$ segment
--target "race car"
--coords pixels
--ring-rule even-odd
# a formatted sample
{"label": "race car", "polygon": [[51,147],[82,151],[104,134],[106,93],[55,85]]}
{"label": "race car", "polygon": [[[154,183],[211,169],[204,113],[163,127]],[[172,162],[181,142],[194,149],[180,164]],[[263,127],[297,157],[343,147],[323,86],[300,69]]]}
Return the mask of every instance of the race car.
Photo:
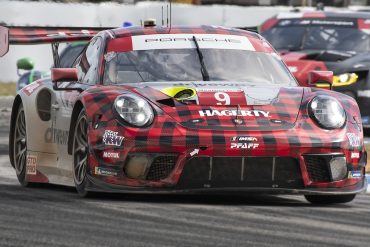
{"label": "race car", "polygon": [[[87,196],[94,192],[155,193],[276,193],[302,194],[310,203],[343,203],[352,201],[356,195],[366,189],[365,171],[366,159],[359,109],[354,99],[336,92],[312,87],[300,87],[280,57],[264,38],[257,33],[230,28],[205,25],[201,26],[161,27],[157,26],[122,28],[102,31],[96,34],[63,31],[61,36],[57,29],[54,36],[51,31],[34,33],[29,30],[32,42],[40,43],[90,39],[89,43],[75,63],[75,68],[52,68],[51,79],[38,80],[19,92],[13,103],[9,141],[10,160],[23,187],[33,183],[49,183],[75,186],[80,195]],[[24,35],[28,30],[10,30],[9,40],[0,46],[0,55],[4,55],[10,44],[30,42],[27,35],[18,38],[18,33]],[[311,84],[332,82],[332,71],[312,71],[310,79]],[[0,34],[2,41],[8,30],[2,28]]]}
{"label": "race car", "polygon": [[[23,57],[17,61],[17,71],[19,78],[16,84],[16,90],[19,91],[24,87],[39,79],[46,77],[50,77],[50,71],[42,71],[34,68],[34,63],[32,59],[27,57]],[[71,68],[74,62],[81,53],[85,46],[86,46],[86,42],[76,42],[68,44],[61,52],[60,55],[60,66],[63,68]],[[21,73],[22,70],[27,72]]]}
{"label": "race car", "polygon": [[298,12],[282,13],[269,19],[262,24],[260,28],[261,33],[280,53],[294,75],[301,85],[308,86],[308,75],[311,70],[329,70],[334,72],[333,84],[332,86],[334,90],[348,95],[356,99],[361,111],[363,128],[364,126],[366,133],[370,133],[370,109],[368,106],[370,103],[370,28],[370,13],[362,12],[355,12],[343,11],[339,12],[317,11],[312,11],[308,12]]}

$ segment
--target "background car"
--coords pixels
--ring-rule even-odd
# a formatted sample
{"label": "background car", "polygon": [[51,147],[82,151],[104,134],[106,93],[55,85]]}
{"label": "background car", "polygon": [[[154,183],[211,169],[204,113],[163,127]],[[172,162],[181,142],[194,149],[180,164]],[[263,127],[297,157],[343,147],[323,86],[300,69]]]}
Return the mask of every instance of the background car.
{"label": "background car", "polygon": [[[263,37],[256,33],[222,27],[209,26],[189,27],[156,27],[151,25],[147,27],[122,28],[103,31],[94,36],[76,32],[70,35],[65,29],[63,37],[57,37],[59,42],[80,39],[92,39],[75,63],[75,68],[53,68],[51,77],[33,83],[21,90],[15,99],[12,111],[9,145],[9,155],[20,183],[25,186],[31,183],[53,183],[74,186],[83,197],[94,191],[105,192],[150,193],[223,192],[235,191],[241,193],[282,193],[303,194],[311,203],[344,203],[353,200],[358,193],[366,189],[365,170],[366,160],[361,123],[353,121],[361,116],[354,98],[326,90],[299,86],[279,56]],[[332,72],[311,72],[311,83],[332,81]],[[56,38],[48,32],[38,31],[39,41],[55,42]],[[18,40],[10,34],[10,44]],[[22,38],[27,31],[20,30]],[[30,31],[34,41],[36,35]],[[7,30],[0,30],[0,36]]]}
{"label": "background car", "polygon": [[[309,72],[313,70],[329,70],[334,72],[333,86],[333,90],[344,93],[356,99],[361,111],[361,119],[365,130],[369,131],[370,125],[370,109],[368,106],[370,103],[370,77],[369,73],[370,67],[370,13],[345,11],[341,12],[317,11],[311,11],[309,12],[298,12],[282,13],[264,22],[260,28],[261,33],[280,53],[291,71],[302,86],[307,86]],[[320,85],[324,88],[328,85]]]}
{"label": "background car", "polygon": [[[42,71],[34,68],[34,64],[33,59],[25,57],[27,58],[22,58],[17,61],[17,72],[20,77],[17,82],[16,89],[18,91],[22,89],[22,88],[36,80],[50,76],[50,71]],[[73,63],[81,53],[85,46],[86,46],[86,42],[74,42],[69,44],[61,51],[60,56],[60,67],[67,68],[72,67]],[[25,73],[21,73],[21,70],[26,71]]]}

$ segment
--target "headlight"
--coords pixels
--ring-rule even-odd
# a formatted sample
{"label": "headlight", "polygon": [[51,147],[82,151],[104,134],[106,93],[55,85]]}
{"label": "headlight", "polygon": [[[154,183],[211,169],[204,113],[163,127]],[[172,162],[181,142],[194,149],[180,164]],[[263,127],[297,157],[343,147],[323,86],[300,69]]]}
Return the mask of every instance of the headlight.
{"label": "headlight", "polygon": [[333,97],[324,95],[320,95],[315,97],[309,104],[309,111],[312,118],[322,127],[326,129],[332,129],[341,128],[345,123],[346,119],[346,115],[344,110],[340,103]]}
{"label": "headlight", "polygon": [[130,124],[138,127],[142,127],[151,123],[153,119],[154,114],[152,109],[150,105],[143,99],[135,95],[128,94],[126,95],[122,95],[117,97],[114,103],[114,107],[121,118]]}
{"label": "headlight", "polygon": [[358,75],[355,73],[344,73],[342,74],[333,76],[333,86],[344,86],[352,84],[358,81]]}

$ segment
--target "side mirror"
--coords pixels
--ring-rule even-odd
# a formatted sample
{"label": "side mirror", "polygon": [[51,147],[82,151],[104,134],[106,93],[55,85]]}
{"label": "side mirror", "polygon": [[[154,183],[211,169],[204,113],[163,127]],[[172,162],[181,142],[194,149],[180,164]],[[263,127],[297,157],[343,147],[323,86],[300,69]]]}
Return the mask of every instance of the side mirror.
{"label": "side mirror", "polygon": [[310,73],[309,71],[308,81],[309,85],[315,86],[318,87],[329,87],[331,91],[332,87],[333,81],[333,72],[331,71],[311,71]]}
{"label": "side mirror", "polygon": [[31,70],[34,69],[34,63],[31,58],[29,58],[25,57],[27,58],[22,58],[18,60],[17,61],[17,69],[27,70]]}
{"label": "side mirror", "polygon": [[52,68],[51,71],[51,78],[54,83],[55,84],[59,82],[73,82],[78,81],[78,70],[75,68]]}
{"label": "side mirror", "polygon": [[[76,90],[82,93],[83,89],[78,87],[78,84],[75,83],[78,82],[78,70],[75,68],[52,68],[51,71],[51,79],[54,85],[53,84],[53,89],[56,91],[65,91]],[[75,86],[69,87],[71,86],[66,87],[65,85],[60,87],[59,86],[59,82],[70,82]],[[66,84],[70,85],[69,83]]]}

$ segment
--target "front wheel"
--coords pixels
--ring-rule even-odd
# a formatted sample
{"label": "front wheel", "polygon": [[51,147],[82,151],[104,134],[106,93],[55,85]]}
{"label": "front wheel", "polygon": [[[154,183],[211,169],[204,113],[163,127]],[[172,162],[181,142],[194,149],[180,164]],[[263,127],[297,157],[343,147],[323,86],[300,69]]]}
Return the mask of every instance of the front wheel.
{"label": "front wheel", "polygon": [[79,115],[75,126],[73,138],[73,169],[74,181],[76,189],[79,195],[86,197],[90,195],[90,194],[86,189],[88,181],[87,177],[88,165],[88,154],[89,156],[88,147],[88,126],[86,114],[84,110],[82,110]]}
{"label": "front wheel", "polygon": [[17,112],[13,135],[13,162],[16,173],[18,180],[22,186],[28,186],[28,181],[26,180],[27,160],[27,133],[25,115],[24,110],[22,102],[19,107]]}
{"label": "front wheel", "polygon": [[306,200],[313,204],[322,204],[320,205],[327,204],[342,203],[346,203],[350,202],[355,199],[356,194],[350,194],[346,195],[305,195]]}

